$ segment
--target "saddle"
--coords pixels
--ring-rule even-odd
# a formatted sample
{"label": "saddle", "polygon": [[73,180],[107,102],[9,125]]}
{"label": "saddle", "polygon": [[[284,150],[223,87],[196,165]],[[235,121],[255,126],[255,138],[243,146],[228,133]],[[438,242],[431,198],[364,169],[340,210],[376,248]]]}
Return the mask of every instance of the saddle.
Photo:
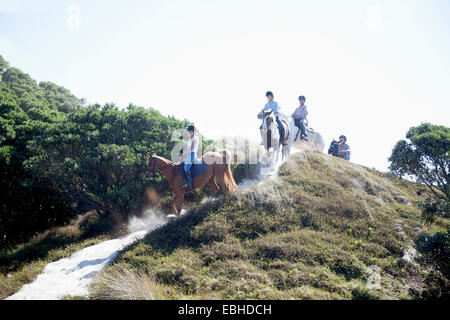
{"label": "saddle", "polygon": [[[190,170],[192,175],[192,179],[194,179],[199,176],[203,174],[207,171],[207,164],[201,159],[195,159],[193,165],[192,165]],[[185,163],[183,162],[178,165],[180,174],[183,179],[186,180],[186,175],[184,169],[184,167]]]}

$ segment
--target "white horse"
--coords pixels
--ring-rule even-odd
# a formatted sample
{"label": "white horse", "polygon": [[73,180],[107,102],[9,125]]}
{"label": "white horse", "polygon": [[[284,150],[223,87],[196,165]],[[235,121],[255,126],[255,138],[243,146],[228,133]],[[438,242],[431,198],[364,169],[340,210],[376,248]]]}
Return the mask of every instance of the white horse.
{"label": "white horse", "polygon": [[[267,151],[267,156],[272,166],[274,159],[276,164],[279,159],[279,153],[282,148],[282,159],[283,159],[289,156],[290,149],[290,145],[284,146],[280,142],[280,137],[279,130],[276,124],[276,120],[275,116],[271,110],[263,111],[258,114],[258,119],[262,119],[263,123],[260,129],[261,136],[264,146]],[[285,134],[290,138],[289,130],[290,131],[289,125],[290,126],[289,122],[285,119],[280,117],[280,119],[285,125]]]}
{"label": "white horse", "polygon": [[[313,144],[315,150],[322,152],[323,152],[325,146],[325,142],[323,138],[320,133],[316,132],[311,128],[306,126],[307,140]],[[291,116],[289,122],[289,123],[291,130],[290,134],[288,138],[288,148],[289,146],[288,154],[290,154],[290,149],[294,142],[298,134],[300,140],[300,132],[299,134],[300,129],[295,125],[295,121]]]}

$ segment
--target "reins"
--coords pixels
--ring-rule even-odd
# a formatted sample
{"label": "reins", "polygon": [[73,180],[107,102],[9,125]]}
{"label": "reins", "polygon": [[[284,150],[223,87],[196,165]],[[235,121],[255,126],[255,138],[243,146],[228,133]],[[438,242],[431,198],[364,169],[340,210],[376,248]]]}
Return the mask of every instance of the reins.
{"label": "reins", "polygon": [[157,167],[157,163],[156,158],[153,157],[149,160],[152,160],[152,169],[151,174],[152,176],[158,172],[162,171],[169,167],[171,165],[170,163],[163,167],[164,168],[159,168]]}

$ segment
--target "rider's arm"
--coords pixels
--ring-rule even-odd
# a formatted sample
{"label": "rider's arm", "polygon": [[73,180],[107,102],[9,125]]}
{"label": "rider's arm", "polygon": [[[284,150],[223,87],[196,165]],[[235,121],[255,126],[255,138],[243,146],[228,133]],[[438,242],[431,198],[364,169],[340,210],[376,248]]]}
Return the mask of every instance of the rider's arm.
{"label": "rider's arm", "polygon": [[195,138],[193,142],[192,142],[190,150],[188,150],[182,154],[182,158],[184,158],[190,154],[191,153],[192,153],[196,145],[197,141]]}
{"label": "rider's arm", "polygon": [[274,114],[277,116],[281,113],[279,112],[280,110],[280,108],[277,102],[276,105],[276,110]]}
{"label": "rider's arm", "polygon": [[195,148],[197,143],[199,142],[197,142],[198,140],[197,139],[193,139],[193,141],[191,145],[191,149],[190,152],[192,153],[193,152]]}

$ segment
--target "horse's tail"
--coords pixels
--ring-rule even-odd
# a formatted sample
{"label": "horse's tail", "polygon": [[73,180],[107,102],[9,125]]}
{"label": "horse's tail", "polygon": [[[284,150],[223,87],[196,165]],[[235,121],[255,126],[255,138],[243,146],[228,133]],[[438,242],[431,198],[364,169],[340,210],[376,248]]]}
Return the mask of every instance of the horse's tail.
{"label": "horse's tail", "polygon": [[237,186],[234,179],[233,175],[231,171],[231,156],[230,152],[224,149],[223,151],[222,149],[224,168],[224,174],[225,182],[230,190],[231,191],[233,191]]}

